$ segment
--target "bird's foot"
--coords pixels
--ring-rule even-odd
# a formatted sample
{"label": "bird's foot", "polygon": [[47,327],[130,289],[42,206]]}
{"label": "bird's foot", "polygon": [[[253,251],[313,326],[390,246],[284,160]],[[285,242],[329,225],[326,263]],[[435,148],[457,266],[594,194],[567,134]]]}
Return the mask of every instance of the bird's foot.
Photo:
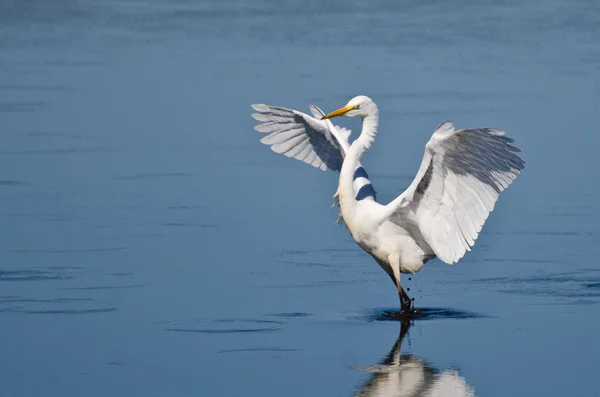
{"label": "bird's foot", "polygon": [[401,305],[400,312],[402,314],[413,314],[417,312],[414,306],[413,300],[409,298],[409,299],[404,300]]}

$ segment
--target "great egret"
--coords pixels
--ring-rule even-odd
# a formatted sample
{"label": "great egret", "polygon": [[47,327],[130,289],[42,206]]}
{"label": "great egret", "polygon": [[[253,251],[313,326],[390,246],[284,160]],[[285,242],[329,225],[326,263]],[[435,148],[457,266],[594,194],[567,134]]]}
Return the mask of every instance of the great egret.
{"label": "great egret", "polygon": [[[341,210],[341,217],[357,244],[370,254],[396,284],[402,313],[411,311],[412,301],[401,286],[400,273],[417,273],[429,259],[436,257],[448,264],[456,263],[473,246],[501,191],[508,187],[524,167],[524,161],[515,153],[520,151],[501,129],[483,128],[456,130],[452,122],[446,121],[439,125],[426,145],[423,160],[414,180],[402,194],[386,205],[377,204],[373,187],[360,163],[360,158],[373,142],[377,132],[379,115],[377,106],[369,97],[361,95],[353,98],[343,107],[326,115],[315,106],[310,106],[315,118],[295,110],[261,104],[252,106],[258,113],[251,116],[263,123],[254,127],[257,131],[270,134],[261,139],[262,143],[269,145],[273,151],[303,161],[323,170],[332,169],[340,172],[338,189],[334,197]],[[329,119],[340,116],[362,118],[362,133],[352,144],[348,143],[349,131],[332,124]]]}

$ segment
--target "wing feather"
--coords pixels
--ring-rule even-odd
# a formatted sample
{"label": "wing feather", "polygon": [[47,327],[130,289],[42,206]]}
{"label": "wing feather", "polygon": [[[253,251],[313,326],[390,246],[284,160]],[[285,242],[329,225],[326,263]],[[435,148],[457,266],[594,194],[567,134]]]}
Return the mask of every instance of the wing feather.
{"label": "wing feather", "polygon": [[303,139],[305,140],[289,150],[283,153],[284,155],[288,157],[297,159],[303,162],[309,154],[313,152],[307,139]]}
{"label": "wing feather", "polygon": [[268,145],[280,144],[290,139],[292,139],[298,136],[302,136],[306,137],[304,130],[300,128],[290,128],[274,132],[264,137],[259,141],[262,143]]}
{"label": "wing feather", "polygon": [[451,122],[447,121],[439,125],[426,146],[424,157],[417,175],[407,190],[385,207],[390,218],[397,223],[409,221],[417,225],[425,241],[439,258],[446,263],[455,263],[474,245],[484,224],[498,199],[500,193],[510,185],[524,168],[525,163],[517,153],[521,152],[514,144],[514,140],[505,136],[505,132],[497,129],[485,128],[456,130]]}
{"label": "wing feather", "polygon": [[[263,123],[254,127],[259,132],[270,134],[261,139],[261,143],[271,146],[272,151],[284,154],[325,170],[329,169],[339,171],[345,154],[344,145],[340,143],[341,136],[336,129],[330,128],[331,123],[324,120],[319,120],[304,113],[282,107],[260,104],[251,105],[258,113],[252,114],[253,118]],[[302,149],[297,151],[293,149],[300,145]],[[321,161],[315,161],[317,157]]]}
{"label": "wing feather", "polygon": [[[262,122],[254,127],[256,131],[266,134],[259,142],[271,147],[273,151],[309,164],[324,171],[328,170],[339,171],[346,153],[350,146],[348,141],[351,131],[333,124],[330,120],[320,120],[325,114],[321,109],[314,105],[309,106],[313,116],[291,109],[276,106],[261,104],[255,104],[251,107],[258,112],[251,115],[255,120]],[[370,199],[375,200],[376,193],[363,166],[359,162],[353,186],[357,200]],[[339,207],[339,200],[336,193],[334,197],[334,206]]]}
{"label": "wing feather", "polygon": [[274,152],[279,153],[285,154],[293,149],[299,145],[305,146],[307,139],[305,135],[297,135],[292,138],[280,143],[275,144],[270,147]]}
{"label": "wing feather", "polygon": [[305,145],[301,146],[301,150],[298,155],[294,157],[294,158],[298,160],[303,161],[307,158],[309,154],[313,153],[313,149],[309,143],[307,142],[306,141]]}

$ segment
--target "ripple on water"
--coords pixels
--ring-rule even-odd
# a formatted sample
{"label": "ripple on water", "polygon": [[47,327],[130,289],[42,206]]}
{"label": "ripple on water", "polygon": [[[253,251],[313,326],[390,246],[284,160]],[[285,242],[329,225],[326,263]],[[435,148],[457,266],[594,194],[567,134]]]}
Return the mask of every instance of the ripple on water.
{"label": "ripple on water", "polygon": [[13,180],[0,180],[0,186],[27,186],[30,184],[26,182],[25,181]]}
{"label": "ripple on water", "polygon": [[63,297],[46,299],[28,298],[16,296],[2,296],[0,299],[0,313],[44,314],[63,314],[67,315],[76,314],[87,314],[111,312],[116,311],[117,308],[94,300],[90,298],[75,298]]}
{"label": "ripple on water", "polygon": [[548,273],[541,275],[535,275],[527,277],[502,277],[479,279],[475,281],[491,285],[497,285],[501,292],[520,295],[544,297],[548,297],[556,299],[560,301],[576,304],[589,304],[593,302],[598,303],[600,296],[600,269],[583,269],[579,270],[556,273]]}
{"label": "ripple on water", "polygon": [[312,315],[308,313],[298,312],[290,312],[286,313],[276,313],[269,315],[275,317],[291,318],[295,318],[312,316]]}
{"label": "ripple on water", "polygon": [[357,279],[339,280],[340,279],[332,280],[316,281],[311,283],[303,284],[292,284],[270,285],[264,285],[263,288],[278,289],[288,289],[297,288],[301,289],[318,288],[325,288],[358,284],[373,282],[380,280],[376,275],[371,277],[365,277]]}
{"label": "ripple on water", "polygon": [[232,353],[249,353],[253,352],[266,353],[273,353],[294,352],[298,352],[303,350],[295,349],[278,348],[264,347],[256,347],[252,348],[227,349],[217,352],[221,354]]}
{"label": "ripple on water", "polygon": [[23,101],[21,102],[0,102],[0,113],[6,113],[29,112],[33,112],[38,110],[42,108],[46,105],[44,102],[38,101]]}
{"label": "ripple on water", "polygon": [[[9,250],[5,252],[20,253],[31,253],[54,254],[69,254],[105,252],[109,252],[122,251],[128,248],[123,246],[116,247],[106,247],[96,248],[74,249],[23,249]],[[39,217],[39,214],[33,214],[34,217]]]}
{"label": "ripple on water", "polygon": [[301,250],[287,249],[276,255],[276,257],[298,257],[320,255],[325,254],[328,258],[331,257],[343,258],[350,257],[356,257],[360,252],[353,248],[327,248],[311,250]]}
{"label": "ripple on water", "polygon": [[[72,280],[77,279],[81,274],[77,272],[82,267],[72,266],[58,266],[29,269],[10,269],[0,270],[0,282],[19,282],[56,280],[60,285],[45,293],[43,289],[38,287],[31,291],[36,296],[24,296],[0,295],[0,313],[49,314],[82,314],[105,313],[117,311],[118,307],[96,300],[98,290],[120,290],[143,287],[147,284],[128,282],[128,277],[135,275],[131,272],[125,272],[107,273],[108,279],[104,282],[98,280],[93,284],[79,282],[75,284]],[[52,296],[58,290],[62,296]],[[51,296],[40,296],[50,292]],[[59,281],[68,280],[68,284]],[[20,292],[26,291],[19,288]]]}
{"label": "ripple on water", "polygon": [[254,333],[261,332],[271,332],[278,331],[286,327],[286,323],[281,321],[253,319],[226,319],[210,320],[192,319],[169,323],[165,330],[171,331],[210,334]]}
{"label": "ripple on water", "polygon": [[124,289],[139,288],[147,285],[144,283],[136,283],[138,284],[104,285],[94,285],[79,287],[70,287],[60,288],[63,290],[75,290],[73,291],[80,290],[84,291],[95,290],[107,290],[120,289]]}
{"label": "ripple on water", "polygon": [[290,265],[291,265],[310,268],[310,267],[333,268],[340,268],[341,266],[340,264],[311,261],[298,261],[286,260],[283,260],[278,262],[283,264]]}
{"label": "ripple on water", "polygon": [[361,316],[356,317],[369,321],[405,321],[420,320],[443,319],[465,319],[484,318],[488,316],[477,313],[447,308],[419,308],[411,313],[402,313],[397,309],[378,309],[370,311]]}
{"label": "ripple on water", "polygon": [[188,177],[193,174],[182,172],[160,173],[141,173],[132,175],[120,176],[113,177],[114,180],[127,180],[132,181],[150,179],[164,178],[175,177]]}
{"label": "ripple on water", "polygon": [[27,269],[16,269],[14,270],[0,270],[0,282],[5,281],[11,281],[15,282],[22,281],[34,281],[57,280],[68,280],[73,278],[62,271],[43,270]]}
{"label": "ripple on water", "polygon": [[55,149],[46,149],[24,150],[18,151],[10,150],[6,150],[0,151],[0,155],[46,155],[61,154],[59,155],[68,154],[89,154],[109,152],[116,150],[118,148],[108,147],[71,147]]}

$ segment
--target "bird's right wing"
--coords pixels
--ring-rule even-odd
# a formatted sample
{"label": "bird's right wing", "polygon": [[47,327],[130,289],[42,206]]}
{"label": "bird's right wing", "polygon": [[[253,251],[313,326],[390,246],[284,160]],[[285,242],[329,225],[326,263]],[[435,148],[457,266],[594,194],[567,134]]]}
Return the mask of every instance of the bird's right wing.
{"label": "bird's right wing", "polygon": [[[262,104],[255,104],[251,107],[257,111],[252,117],[263,123],[255,126],[255,130],[267,134],[260,142],[267,145],[275,152],[302,161],[322,170],[340,171],[343,160],[350,146],[348,141],[351,131],[333,124],[329,119],[321,120],[325,113],[315,105],[309,105],[314,117],[299,111],[282,107]],[[358,162],[353,184],[356,200],[370,199],[376,200],[376,193],[364,168]],[[338,191],[334,195],[334,207],[339,207]],[[343,220],[340,215],[338,223]]]}
{"label": "bird's right wing", "polygon": [[[349,131],[333,125],[329,120],[321,120],[298,111],[281,107],[261,104],[255,104],[251,107],[259,113],[252,114],[253,118],[263,123],[255,126],[255,130],[268,134],[261,139],[261,143],[269,145],[273,151],[304,162],[325,171],[329,169],[335,171],[340,170],[346,152],[349,146],[348,141]],[[314,107],[313,113],[319,108]]]}

